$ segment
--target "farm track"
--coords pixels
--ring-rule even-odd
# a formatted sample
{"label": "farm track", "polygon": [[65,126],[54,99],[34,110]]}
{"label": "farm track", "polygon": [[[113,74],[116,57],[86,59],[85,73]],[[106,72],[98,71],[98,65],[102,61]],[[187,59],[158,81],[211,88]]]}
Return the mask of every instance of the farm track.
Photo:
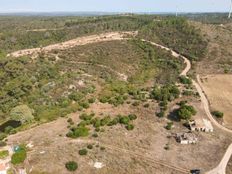
{"label": "farm track", "polygon": [[[232,130],[229,129],[223,126],[216,121],[212,115],[209,108],[209,102],[203,90],[201,80],[199,75],[197,75],[197,83],[195,80],[191,80],[193,81],[193,84],[197,90],[200,96],[202,104],[204,108],[205,112],[207,116],[214,125],[225,132],[232,133]],[[225,174],[226,172],[226,167],[232,155],[232,143],[228,148],[225,154],[220,163],[217,167],[210,171],[205,174]],[[191,62],[185,57],[179,54],[171,49],[150,41],[142,40],[148,42],[153,45],[161,48],[171,52],[174,57],[181,57],[186,65],[185,69],[182,71],[180,75],[182,76],[186,76],[187,78],[187,74],[191,68]]]}
{"label": "farm track", "polygon": [[[223,126],[216,121],[212,115],[209,108],[209,103],[207,98],[203,90],[202,91],[202,86],[201,82],[200,77],[201,76],[197,75],[197,83],[195,80],[191,80],[193,81],[193,84],[197,90],[200,96],[202,104],[203,104],[204,108],[205,111],[207,116],[214,125],[220,129],[229,133],[232,133],[232,130],[229,129]],[[187,78],[187,74],[191,68],[191,63],[188,58],[185,57],[179,54],[171,49],[158,44],[153,42],[142,39],[142,41],[147,42],[153,45],[161,48],[171,52],[173,56],[178,58],[179,57],[183,59],[186,65],[185,69],[181,72],[180,76],[186,76]]]}

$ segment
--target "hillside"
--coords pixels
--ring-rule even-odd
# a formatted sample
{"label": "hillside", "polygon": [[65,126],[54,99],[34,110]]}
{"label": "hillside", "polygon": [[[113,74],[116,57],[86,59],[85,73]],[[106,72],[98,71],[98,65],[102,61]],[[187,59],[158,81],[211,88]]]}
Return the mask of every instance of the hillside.
{"label": "hillside", "polygon": [[[207,91],[203,91],[207,81],[202,77],[211,73],[230,73],[231,63],[230,45],[224,46],[230,42],[230,24],[219,25],[191,21],[184,17],[127,14],[123,15],[85,17],[12,17],[0,16],[0,145],[15,151],[8,154],[10,169],[17,171],[23,168],[33,174],[78,173],[84,171],[88,174],[95,173],[157,173],[164,174],[189,173],[191,169],[199,168],[204,173],[217,166],[232,138],[231,131],[223,125],[223,118],[217,118],[213,116],[211,101]],[[198,129],[202,130],[210,127],[210,132],[198,131],[193,131],[189,120],[202,120],[213,126]],[[183,140],[179,139],[179,135],[184,136]],[[224,120],[230,120],[227,114]],[[181,143],[189,138],[189,142]],[[214,90],[220,90],[217,86]],[[4,150],[2,156],[6,155]]]}

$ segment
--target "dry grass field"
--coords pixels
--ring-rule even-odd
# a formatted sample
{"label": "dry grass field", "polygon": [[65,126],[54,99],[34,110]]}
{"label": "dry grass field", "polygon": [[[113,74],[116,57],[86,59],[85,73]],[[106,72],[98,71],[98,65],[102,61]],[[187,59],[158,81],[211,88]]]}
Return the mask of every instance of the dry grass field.
{"label": "dry grass field", "polygon": [[[180,172],[168,167],[161,165],[156,161],[170,165],[180,167],[186,169],[199,168],[203,171],[207,171],[215,167],[219,162],[230,142],[231,137],[216,129],[214,133],[210,134],[204,133],[198,133],[199,141],[197,145],[188,145],[186,146],[178,144],[173,137],[169,138],[167,137],[178,132],[187,131],[182,122],[174,122],[174,130],[168,131],[164,128],[169,120],[165,118],[161,119],[155,116],[154,112],[158,107],[156,103],[150,101],[150,108],[145,108],[142,106],[134,107],[127,104],[122,105],[116,108],[114,106],[97,102],[84,112],[93,112],[100,117],[105,115],[101,113],[113,115],[122,114],[136,113],[138,118],[135,122],[135,129],[132,131],[128,131],[123,127],[119,125],[111,127],[104,127],[105,131],[99,133],[99,137],[95,138],[90,136],[85,138],[72,139],[65,136],[68,131],[67,118],[61,118],[55,121],[41,125],[26,131],[13,135],[8,138],[8,144],[22,143],[26,144],[30,143],[34,146],[28,152],[28,156],[26,166],[28,170],[32,169],[32,174],[47,174],[60,173],[64,174],[68,173],[64,165],[68,160],[74,160],[78,162],[79,168],[76,173],[82,173],[84,170],[86,174],[99,173],[103,174],[106,173],[118,173],[122,174],[126,173],[137,174],[143,173],[182,174]],[[82,148],[86,148],[87,144],[91,144],[95,147],[89,151],[87,156],[80,156],[77,151]],[[203,115],[204,113],[199,100],[190,100],[189,102],[198,108],[198,114]],[[79,120],[80,111],[68,117],[72,117],[76,124]],[[101,162],[104,166],[101,170],[94,167],[94,162]],[[164,148],[168,143],[169,151]],[[101,150],[102,146],[106,150]]]}
{"label": "dry grass field", "polygon": [[224,123],[226,127],[232,128],[232,75],[207,75],[209,76],[205,76],[202,78],[203,86],[204,90],[209,100],[210,104],[212,110],[218,110],[224,113]]}

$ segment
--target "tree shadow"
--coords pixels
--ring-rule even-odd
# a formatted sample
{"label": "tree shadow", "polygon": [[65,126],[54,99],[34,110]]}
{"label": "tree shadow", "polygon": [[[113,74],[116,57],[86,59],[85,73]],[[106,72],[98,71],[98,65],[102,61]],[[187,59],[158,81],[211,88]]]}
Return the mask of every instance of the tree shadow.
{"label": "tree shadow", "polygon": [[178,116],[178,109],[175,109],[171,112],[170,112],[167,118],[172,121],[176,122],[180,122],[181,121]]}
{"label": "tree shadow", "polygon": [[4,132],[5,130],[5,128],[9,127],[9,126],[13,128],[17,128],[17,127],[21,126],[21,122],[20,121],[10,120],[8,121],[7,121],[1,125],[0,126],[0,132]]}

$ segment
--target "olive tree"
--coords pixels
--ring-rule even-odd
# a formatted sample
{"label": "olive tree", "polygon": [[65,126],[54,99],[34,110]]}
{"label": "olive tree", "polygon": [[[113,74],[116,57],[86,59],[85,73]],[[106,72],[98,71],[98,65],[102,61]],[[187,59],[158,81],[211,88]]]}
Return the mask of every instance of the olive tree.
{"label": "olive tree", "polygon": [[20,105],[18,106],[17,106],[11,110],[10,115],[11,119],[16,121],[20,121],[22,124],[27,122],[31,122],[34,118],[33,113],[35,112],[26,105]]}

